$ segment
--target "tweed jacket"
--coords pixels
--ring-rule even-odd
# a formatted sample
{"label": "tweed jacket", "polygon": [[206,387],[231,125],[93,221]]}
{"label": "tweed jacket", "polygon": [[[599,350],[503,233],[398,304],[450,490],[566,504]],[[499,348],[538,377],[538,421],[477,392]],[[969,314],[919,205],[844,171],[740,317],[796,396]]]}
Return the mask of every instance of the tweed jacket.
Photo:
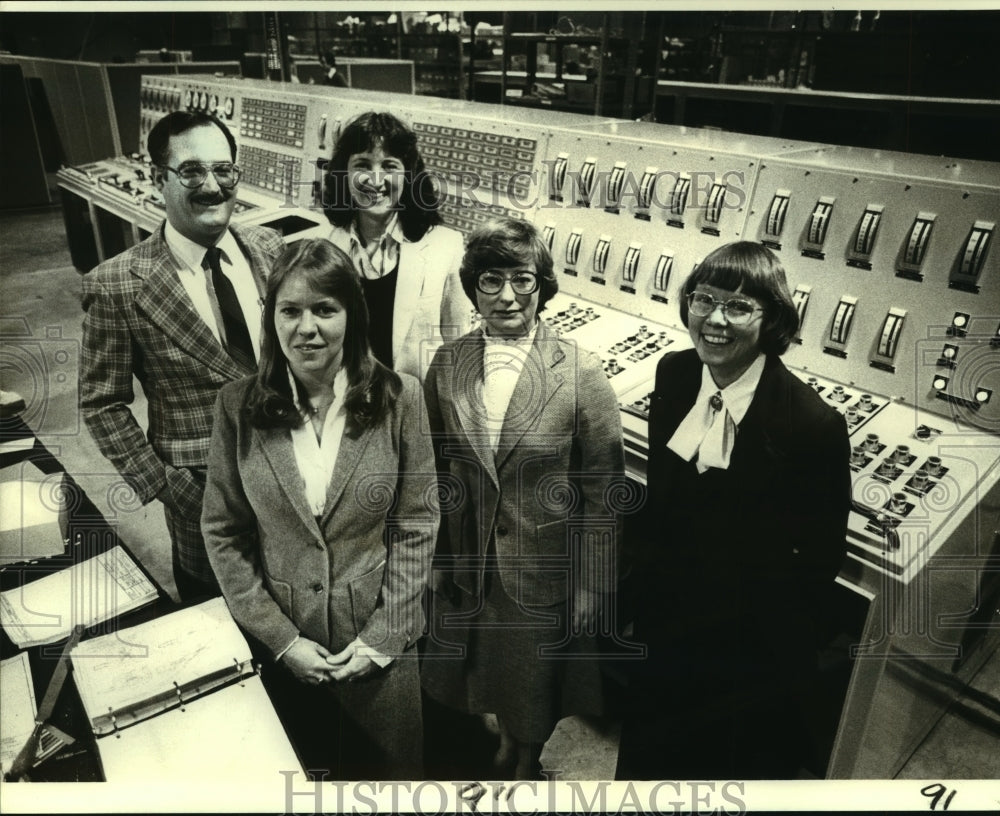
{"label": "tweed jacket", "polygon": [[617,564],[619,513],[611,499],[624,485],[624,456],[618,403],[598,357],[557,336],[542,321],[513,392],[495,456],[483,421],[485,410],[482,401],[484,335],[477,330],[444,345],[435,356],[425,381],[425,395],[443,484],[442,495],[451,498],[442,509],[443,522],[436,565],[448,570],[459,588],[473,595],[481,592],[487,547],[493,542],[503,587],[510,598],[525,604],[546,605],[567,601],[576,585],[600,591],[612,590]]}
{"label": "tweed jacket", "polygon": [[[107,261],[83,277],[83,343],[80,382],[80,409],[98,447],[137,492],[143,504],[152,500],[168,484],[164,465],[178,468],[205,467],[213,406],[220,385],[250,373],[232,360],[195,309],[177,275],[176,263],[166,243],[162,226],[144,241]],[[260,287],[285,244],[277,232],[259,226],[229,226]],[[148,436],[144,434],[129,406],[134,401],[133,375],[140,381],[148,403]],[[196,518],[201,508],[191,507]]]}
{"label": "tweed jacket", "polygon": [[322,516],[316,519],[307,502],[288,429],[256,429],[249,424],[243,410],[253,378],[223,386],[217,399],[202,517],[202,529],[210,561],[235,619],[275,657],[299,633],[337,653],[356,637],[386,655],[398,655],[415,642],[423,631],[422,599],[439,524],[439,516],[431,440],[426,427],[419,382],[402,373],[403,389],[386,420],[361,431],[345,428]]}
{"label": "tweed jacket", "polygon": [[[471,328],[471,308],[462,288],[459,273],[464,248],[461,234],[450,228],[439,225],[428,230],[419,241],[414,242],[404,239],[400,247],[398,280],[395,291],[392,334],[393,369],[397,371],[412,374],[422,380],[435,351],[445,339],[456,339]],[[334,227],[329,237],[331,242],[350,255],[350,229]]]}

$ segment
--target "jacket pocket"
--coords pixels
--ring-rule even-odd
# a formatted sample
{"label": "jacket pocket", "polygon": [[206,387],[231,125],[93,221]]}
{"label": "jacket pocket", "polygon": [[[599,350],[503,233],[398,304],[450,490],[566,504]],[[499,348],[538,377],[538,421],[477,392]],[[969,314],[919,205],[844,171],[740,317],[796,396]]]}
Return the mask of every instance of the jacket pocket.
{"label": "jacket pocket", "polygon": [[[353,623],[355,628],[355,636],[361,632],[376,609],[380,598],[386,561],[384,560],[371,570],[351,580],[348,585]],[[378,647],[376,643],[366,645]]]}

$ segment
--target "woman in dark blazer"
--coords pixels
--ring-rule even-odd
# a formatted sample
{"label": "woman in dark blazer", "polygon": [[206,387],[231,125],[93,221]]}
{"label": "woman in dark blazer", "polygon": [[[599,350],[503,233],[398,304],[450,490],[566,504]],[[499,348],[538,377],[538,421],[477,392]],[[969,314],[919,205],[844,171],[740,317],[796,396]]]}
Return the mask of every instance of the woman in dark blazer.
{"label": "woman in dark blazer", "polygon": [[850,495],[849,446],[845,420],[779,361],[797,330],[798,319],[779,260],[771,251],[750,241],[723,246],[706,256],[684,285],[680,311],[695,349],[667,354],[658,364],[649,415],[648,494],[643,535],[635,557],[635,637],[648,647],[648,658],[634,667],[619,755],[618,778],[777,778],[793,776],[817,754],[814,733],[816,666],[822,613],[845,552]]}
{"label": "woman in dark blazer", "polygon": [[496,713],[502,740],[492,768],[481,772],[536,778],[542,747],[563,714],[600,709],[601,691],[595,644],[599,618],[613,585],[617,551],[617,514],[608,499],[624,480],[624,460],[618,404],[599,359],[554,334],[537,316],[558,288],[549,251],[530,222],[502,218],[471,233],[461,269],[462,286],[483,317],[483,327],[443,346],[435,355],[424,385],[446,505],[435,571],[432,622],[421,671],[424,687],[435,700],[467,713]]}
{"label": "woman in dark blazer", "polygon": [[223,387],[217,400],[202,521],[209,557],[234,618],[278,668],[264,674],[276,706],[307,768],[331,771],[334,778],[419,778],[422,774],[422,728],[415,642],[423,631],[422,599],[439,522],[432,445],[425,425],[418,380],[385,368],[372,357],[367,344],[367,314],[360,285],[349,258],[326,240],[303,240],[285,250],[267,283],[259,374]]}

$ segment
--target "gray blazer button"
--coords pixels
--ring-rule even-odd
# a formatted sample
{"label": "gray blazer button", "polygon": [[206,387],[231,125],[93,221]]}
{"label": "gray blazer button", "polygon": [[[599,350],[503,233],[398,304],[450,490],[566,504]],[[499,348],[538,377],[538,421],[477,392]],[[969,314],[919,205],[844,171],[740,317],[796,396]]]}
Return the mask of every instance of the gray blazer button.
{"label": "gray blazer button", "polygon": [[324,588],[322,583],[314,583],[311,588],[316,593],[322,592]]}
{"label": "gray blazer button", "polygon": [[507,535],[508,531],[506,527],[502,525],[497,526],[495,531],[497,535],[502,536]]}

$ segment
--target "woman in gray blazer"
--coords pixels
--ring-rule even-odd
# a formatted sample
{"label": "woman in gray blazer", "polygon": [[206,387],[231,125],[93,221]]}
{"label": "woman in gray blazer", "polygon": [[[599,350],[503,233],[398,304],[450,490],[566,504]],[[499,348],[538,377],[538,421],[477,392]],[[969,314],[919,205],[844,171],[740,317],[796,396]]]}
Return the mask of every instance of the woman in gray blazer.
{"label": "woman in gray blazer", "polygon": [[440,223],[437,194],[419,152],[415,133],[394,115],[372,111],[360,115],[346,125],[337,142],[324,182],[324,208],[333,227],[329,239],[350,256],[362,283],[370,313],[370,340],[375,357],[391,368],[423,378],[435,350],[440,346],[443,338],[456,338],[471,328],[471,312],[462,295],[458,272],[463,250],[462,234]]}
{"label": "woman in gray blazer", "polygon": [[415,642],[423,630],[422,598],[439,521],[432,448],[423,420],[418,380],[393,372],[374,360],[367,343],[368,317],[360,285],[349,258],[325,239],[303,240],[285,250],[267,283],[259,374],[222,388],[216,406],[202,522],[209,557],[234,618],[278,667],[263,677],[306,768],[331,771],[334,778],[419,778],[422,773],[422,728]]}
{"label": "woman in gray blazer", "polygon": [[441,477],[444,521],[437,550],[430,630],[422,666],[423,687],[436,701],[468,713],[496,713],[502,738],[492,771],[521,779],[538,777],[541,750],[561,716],[575,712],[598,713],[602,704],[600,671],[596,658],[596,634],[613,585],[616,564],[618,515],[607,500],[624,482],[624,459],[618,403],[598,358],[552,332],[537,316],[558,288],[549,251],[533,225],[520,219],[500,219],[471,233],[461,269],[462,286],[483,317],[484,327],[444,345],[436,354],[425,379],[425,392]]}

